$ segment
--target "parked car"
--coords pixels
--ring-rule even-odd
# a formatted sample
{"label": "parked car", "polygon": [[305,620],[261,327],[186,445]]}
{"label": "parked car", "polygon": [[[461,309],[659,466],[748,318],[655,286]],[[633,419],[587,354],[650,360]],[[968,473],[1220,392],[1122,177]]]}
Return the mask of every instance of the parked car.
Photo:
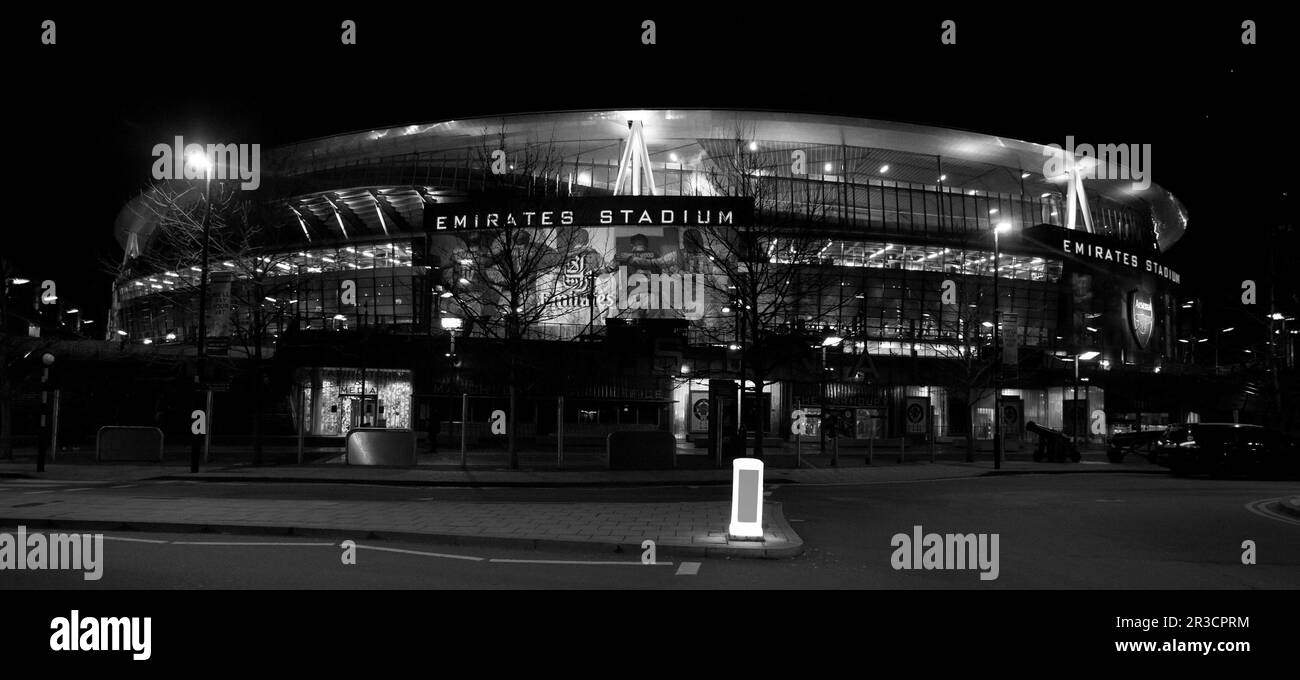
{"label": "parked car", "polygon": [[1152,430],[1119,433],[1112,435],[1107,442],[1107,452],[1108,460],[1112,463],[1122,463],[1127,453],[1145,452],[1148,460],[1153,460],[1153,451],[1165,434],[1163,430]]}
{"label": "parked car", "polygon": [[1256,425],[1224,423],[1198,423],[1170,426],[1154,447],[1153,454],[1154,462],[1167,467],[1176,475],[1207,473],[1218,478],[1237,474],[1290,476],[1300,473],[1300,442],[1285,434]]}

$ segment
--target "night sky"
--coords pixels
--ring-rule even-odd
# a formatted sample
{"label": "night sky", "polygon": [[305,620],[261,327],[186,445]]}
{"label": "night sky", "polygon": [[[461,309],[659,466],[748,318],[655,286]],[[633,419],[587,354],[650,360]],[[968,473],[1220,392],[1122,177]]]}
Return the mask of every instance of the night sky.
{"label": "night sky", "polygon": [[[149,179],[152,145],[178,134],[193,140],[258,141],[266,146],[348,131],[487,114],[579,108],[757,108],[834,113],[960,128],[1037,142],[1062,144],[1069,133],[1080,142],[1152,143],[1152,180],[1180,197],[1191,217],[1188,234],[1169,256],[1186,283],[1218,296],[1239,290],[1239,280],[1267,271],[1263,234],[1269,226],[1294,222],[1286,193],[1295,174],[1294,52],[1282,15],[1185,9],[1164,17],[1136,17],[1089,5],[1035,6],[1030,17],[989,17],[978,5],[887,16],[870,4],[852,12],[798,3],[782,13],[687,15],[658,10],[626,11],[608,3],[591,12],[555,4],[553,13],[524,15],[503,5],[477,14],[450,15],[438,4],[395,5],[392,11],[315,10],[279,16],[206,4],[207,13],[146,15],[98,10],[25,10],[6,22],[11,51],[10,120],[10,204],[20,214],[3,229],[1,253],[30,278],[57,278],[63,296],[101,320],[109,303],[109,279],[101,263],[121,259],[111,228],[119,210]],[[647,17],[658,21],[658,45],[640,46],[640,22]],[[39,25],[44,18],[56,19],[58,46],[39,45]],[[1260,45],[1242,46],[1240,24],[1246,17],[1258,22]],[[338,44],[342,19],[358,21],[358,46]],[[939,45],[940,22],[957,20],[957,46]]]}

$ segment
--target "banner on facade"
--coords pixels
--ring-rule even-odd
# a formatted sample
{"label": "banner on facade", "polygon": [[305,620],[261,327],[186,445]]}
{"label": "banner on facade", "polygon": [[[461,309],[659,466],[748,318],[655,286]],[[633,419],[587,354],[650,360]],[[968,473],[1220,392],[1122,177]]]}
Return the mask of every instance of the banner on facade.
{"label": "banner on facade", "polygon": [[1013,365],[1018,364],[1019,333],[1020,322],[1018,313],[1001,313],[1001,318],[1002,364]]}
{"label": "banner on facade", "polygon": [[930,401],[928,397],[918,397],[907,397],[904,411],[905,423],[905,430],[907,434],[923,434],[929,432]]}
{"label": "banner on facade", "polygon": [[229,352],[232,320],[231,315],[231,289],[233,277],[232,272],[213,272],[209,277],[207,307],[205,315],[206,332],[205,353],[211,356],[226,356]]}

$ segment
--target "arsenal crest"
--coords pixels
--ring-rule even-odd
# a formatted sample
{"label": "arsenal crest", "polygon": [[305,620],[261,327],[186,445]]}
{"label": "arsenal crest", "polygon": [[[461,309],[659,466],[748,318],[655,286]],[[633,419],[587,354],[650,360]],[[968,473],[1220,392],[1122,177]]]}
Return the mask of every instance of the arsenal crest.
{"label": "arsenal crest", "polygon": [[1154,310],[1150,294],[1142,291],[1132,291],[1129,295],[1129,307],[1128,312],[1130,329],[1139,348],[1145,349],[1150,339],[1154,323]]}

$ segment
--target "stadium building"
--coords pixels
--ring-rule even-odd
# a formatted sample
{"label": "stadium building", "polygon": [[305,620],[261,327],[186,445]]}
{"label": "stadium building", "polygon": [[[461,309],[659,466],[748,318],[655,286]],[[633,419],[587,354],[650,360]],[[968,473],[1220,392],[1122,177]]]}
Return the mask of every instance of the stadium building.
{"label": "stadium building", "polygon": [[[256,199],[266,223],[244,253],[210,261],[208,345],[236,361],[258,342],[284,379],[289,426],[319,437],[339,437],[355,426],[406,428],[455,436],[454,422],[469,420],[473,436],[490,434],[492,411],[513,409],[520,437],[542,448],[557,435],[596,438],[621,429],[658,429],[701,444],[739,426],[787,440],[795,410],[835,409],[849,438],[917,436],[993,437],[993,387],[1001,380],[1008,450],[1015,450],[1028,420],[1083,437],[1182,419],[1170,370],[1192,349],[1180,340],[1181,276],[1161,259],[1186,230],[1187,215],[1175,197],[1155,184],[1104,178],[1073,156],[1063,172],[1051,170],[1052,146],[964,131],[825,115],[717,110],[642,110],[545,113],[445,121],[349,133],[267,149]],[[110,338],[192,352],[197,331],[196,264],[167,271],[148,256],[165,224],[141,197],[125,208],[117,232],[125,252],[124,273],[115,284]],[[740,379],[762,383],[736,398]]]}

